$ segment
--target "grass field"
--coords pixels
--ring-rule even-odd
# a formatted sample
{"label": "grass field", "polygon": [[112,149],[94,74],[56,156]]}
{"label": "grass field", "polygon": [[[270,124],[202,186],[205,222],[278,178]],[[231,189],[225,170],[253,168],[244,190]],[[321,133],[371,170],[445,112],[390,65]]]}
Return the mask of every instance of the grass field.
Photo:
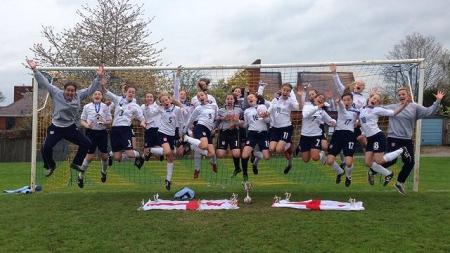
{"label": "grass field", "polygon": [[[450,158],[421,158],[420,193],[409,192],[408,197],[403,197],[393,190],[392,186],[383,187],[378,184],[372,187],[364,184],[356,184],[348,189],[333,183],[306,184],[296,183],[259,185],[252,194],[253,204],[247,205],[241,204],[239,210],[227,211],[193,212],[169,211],[140,212],[136,210],[141,200],[159,192],[163,198],[171,198],[173,193],[166,193],[159,184],[92,184],[81,190],[75,186],[58,188],[31,195],[0,195],[0,252],[143,252],[376,252],[450,252]],[[280,195],[286,191],[292,192],[292,200],[303,200],[312,198],[329,199],[344,201],[351,197],[363,201],[367,210],[360,212],[316,212],[269,208],[274,194]],[[29,164],[0,164],[0,189],[20,187],[29,182]],[[200,198],[212,199],[229,197],[233,191],[243,194],[239,184],[216,185],[198,184],[193,186]]]}

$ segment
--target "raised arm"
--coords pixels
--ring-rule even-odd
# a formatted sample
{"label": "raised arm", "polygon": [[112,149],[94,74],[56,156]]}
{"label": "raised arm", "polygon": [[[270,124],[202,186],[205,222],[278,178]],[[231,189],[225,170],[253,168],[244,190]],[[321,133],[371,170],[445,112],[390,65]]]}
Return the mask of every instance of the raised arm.
{"label": "raised arm", "polygon": [[174,80],[173,89],[174,87],[174,94],[173,96],[175,100],[179,100],[180,86],[180,80],[181,66],[179,66],[176,72],[176,74]]}
{"label": "raised arm", "polygon": [[97,76],[92,82],[88,88],[82,89],[78,92],[78,96],[80,97],[80,100],[82,100],[93,94],[96,90],[100,89],[101,85],[100,85],[105,73],[104,66],[102,65],[100,65],[97,70],[96,72]]}
{"label": "raised arm", "polygon": [[330,70],[333,75],[332,76],[332,80],[333,78],[334,85],[337,91],[339,96],[340,96],[344,93],[345,87],[342,83],[339,76],[336,71],[336,66],[335,64],[331,64],[330,66]]}
{"label": "raised arm", "polygon": [[297,99],[296,95],[292,89],[290,93],[291,102],[290,106],[292,110],[299,110],[299,103]]}
{"label": "raised arm", "polygon": [[37,65],[33,60],[28,59],[26,60],[28,65],[33,72],[37,82],[40,87],[42,87],[46,88],[51,95],[58,92],[61,92],[62,90],[55,86],[49,83],[49,81],[43,75],[40,71],[36,69]]}
{"label": "raised arm", "polygon": [[432,94],[436,97],[436,101],[429,107],[425,107],[421,105],[417,105],[417,119],[420,119],[424,117],[429,116],[437,112],[439,108],[439,105],[445,95],[445,92],[443,91],[437,91],[437,94]]}

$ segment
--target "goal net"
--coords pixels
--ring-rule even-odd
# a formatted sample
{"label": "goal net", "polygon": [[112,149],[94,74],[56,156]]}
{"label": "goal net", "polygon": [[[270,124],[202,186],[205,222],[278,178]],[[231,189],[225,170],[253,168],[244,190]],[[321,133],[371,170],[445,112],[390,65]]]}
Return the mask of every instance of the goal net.
{"label": "goal net", "polygon": [[[270,101],[283,83],[290,83],[294,88],[298,86],[308,87],[329,95],[334,95],[332,75],[329,69],[331,62],[319,63],[265,64],[210,66],[186,66],[181,68],[180,79],[181,89],[186,90],[190,99],[197,94],[196,82],[203,77],[211,79],[209,93],[215,97],[220,108],[224,106],[224,98],[235,86],[255,94],[259,82],[267,83],[263,96]],[[373,87],[379,89],[383,96],[384,104],[396,103],[395,90],[402,85],[410,87],[415,101],[422,104],[423,70],[422,59],[403,60],[344,62],[336,62],[338,75],[345,85],[349,85],[355,80],[363,80],[366,85],[364,92],[365,97]],[[76,172],[68,168],[76,152],[77,147],[65,141],[61,141],[54,149],[54,155],[57,165],[54,173],[50,178],[45,178],[41,152],[41,148],[46,136],[46,129],[51,124],[52,102],[44,89],[34,89],[40,94],[34,97],[34,112],[31,182],[44,185],[46,190],[76,186]],[[251,172],[252,166],[249,162],[249,176],[252,183],[260,185],[307,184],[334,184],[335,175],[331,167],[315,162],[304,163],[298,156],[293,159],[293,167],[287,176],[283,172],[287,160],[282,156],[271,154],[270,160],[258,162],[259,174],[254,176]],[[125,81],[130,81],[137,85],[136,98],[139,105],[144,103],[145,93],[150,92],[156,96],[163,90],[173,94],[173,85],[177,67],[152,67],[140,66],[138,67],[105,67],[109,78],[109,89],[116,94],[121,94],[120,86]],[[194,161],[192,152],[175,159],[173,182],[174,188],[190,185],[220,185],[224,186],[242,183],[242,173],[235,177],[231,177],[234,168],[231,154],[218,160],[218,173],[212,172],[208,160],[202,157],[200,178],[193,180]],[[115,185],[130,186],[146,184],[158,184],[163,185],[166,172],[166,162],[150,159],[140,170],[135,167],[132,161],[115,162],[108,172],[107,185]],[[41,67],[40,70],[47,75],[53,84],[61,87],[64,80],[75,80],[83,87],[88,86],[94,77],[96,67]],[[354,168],[352,176],[352,187],[369,187],[367,183],[367,169],[364,164],[362,148],[358,147],[355,155]],[[417,190],[419,180],[420,138],[420,120],[414,135],[416,147],[416,166],[406,186]],[[91,163],[85,178],[85,187],[101,186],[100,177],[101,162],[97,159]],[[294,129],[292,143],[295,150],[300,140],[301,111],[294,111],[291,116]],[[136,122],[132,125],[136,136],[136,150],[143,151],[144,131]],[[390,168],[397,176],[402,164],[401,160]],[[333,103],[329,101],[331,105],[327,110],[334,119],[337,115]],[[380,125],[385,132],[389,119],[380,118]],[[328,142],[330,139],[333,128],[326,128]],[[87,98],[81,105],[91,102],[91,98]],[[379,175],[378,180],[383,180]]]}

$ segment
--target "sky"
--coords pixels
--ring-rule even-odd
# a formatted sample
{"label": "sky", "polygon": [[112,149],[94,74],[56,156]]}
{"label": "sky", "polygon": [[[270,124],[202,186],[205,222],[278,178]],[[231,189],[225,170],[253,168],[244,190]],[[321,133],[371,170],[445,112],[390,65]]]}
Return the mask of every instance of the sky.
{"label": "sky", "polygon": [[[197,0],[185,1],[181,0],[129,0],[133,3],[143,4],[146,18],[155,17],[149,28],[152,33],[150,41],[162,40],[157,46],[165,49],[162,55],[163,63],[176,66],[185,65],[248,64],[259,58],[265,63],[323,62],[385,59],[388,52],[407,35],[416,32],[433,36],[446,48],[450,48],[450,33],[448,18],[450,11],[450,3],[446,0],[421,1],[401,0],[397,1],[385,0],[372,1],[366,0],[238,0],[217,1]],[[23,65],[26,56],[33,57],[33,53],[29,49],[36,43],[46,43],[41,33],[43,26],[53,26],[57,32],[71,27],[79,21],[76,10],[80,9],[82,2],[95,7],[97,0],[41,0],[37,1],[23,0],[3,1],[0,10],[0,89],[7,99],[0,105],[7,105],[13,101],[13,85],[28,85],[32,82],[30,73]]]}

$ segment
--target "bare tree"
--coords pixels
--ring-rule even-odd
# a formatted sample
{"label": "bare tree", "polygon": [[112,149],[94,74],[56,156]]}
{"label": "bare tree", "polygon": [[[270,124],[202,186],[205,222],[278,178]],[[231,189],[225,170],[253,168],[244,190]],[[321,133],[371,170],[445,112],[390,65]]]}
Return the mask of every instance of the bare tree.
{"label": "bare tree", "polygon": [[81,9],[76,12],[81,19],[73,28],[66,29],[59,33],[54,31],[54,27],[44,25],[42,33],[49,45],[48,49],[41,43],[35,43],[31,49],[41,64],[46,65],[81,66],[94,66],[100,63],[110,66],[151,65],[159,65],[161,61],[160,55],[163,50],[155,48],[161,40],[154,42],[149,41],[151,33],[148,28],[154,17],[147,19],[143,18],[144,14],[143,5],[132,5],[129,0],[98,0],[97,5],[93,8],[87,5],[82,5]]}
{"label": "bare tree", "polygon": [[[399,43],[394,46],[392,50],[388,52],[387,59],[402,59],[425,58],[425,63],[426,65],[424,79],[424,89],[428,89],[434,87],[445,77],[445,73],[443,63],[445,56],[448,52],[439,42],[437,42],[433,36],[425,36],[419,33],[415,33],[408,35]],[[408,78],[414,87],[418,80],[418,71],[417,66],[405,65],[397,65],[385,69],[384,73],[387,81],[391,83],[397,83],[401,85],[407,83],[408,83]]]}

